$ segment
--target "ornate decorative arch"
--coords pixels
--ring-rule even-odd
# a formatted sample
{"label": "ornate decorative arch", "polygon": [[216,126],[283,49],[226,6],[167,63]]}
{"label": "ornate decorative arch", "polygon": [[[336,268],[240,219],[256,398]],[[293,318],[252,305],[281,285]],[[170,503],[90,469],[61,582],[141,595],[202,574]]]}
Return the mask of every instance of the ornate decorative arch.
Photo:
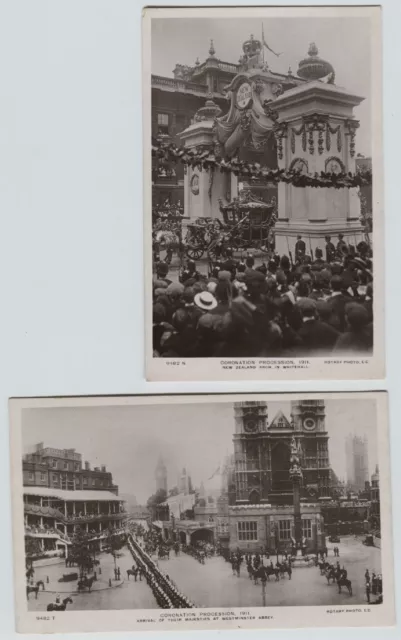
{"label": "ornate decorative arch", "polygon": [[308,173],[308,161],[302,158],[294,158],[291,163],[289,169],[291,171],[301,171],[301,173]]}
{"label": "ornate decorative arch", "polygon": [[[346,172],[344,163],[341,160],[341,159],[335,156],[330,156],[325,162],[325,172],[328,173],[344,173]],[[339,170],[340,171],[336,171],[331,168],[331,165],[335,165],[336,163]]]}

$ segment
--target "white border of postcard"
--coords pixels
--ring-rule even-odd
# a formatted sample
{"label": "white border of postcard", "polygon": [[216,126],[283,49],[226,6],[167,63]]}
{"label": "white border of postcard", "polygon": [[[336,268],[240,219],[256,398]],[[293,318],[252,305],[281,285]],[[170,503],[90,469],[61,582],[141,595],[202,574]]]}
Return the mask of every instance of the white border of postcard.
{"label": "white border of postcard", "polygon": [[[394,626],[395,620],[391,510],[390,464],[388,434],[388,397],[386,392],[355,392],[351,393],[231,394],[213,394],[157,396],[27,399],[10,399],[10,424],[14,558],[14,572],[16,619],[17,631],[23,633],[51,633],[111,631],[166,631],[212,629],[269,629],[307,627],[327,627]],[[27,611],[25,571],[22,460],[22,414],[24,410],[41,408],[110,407],[163,404],[222,403],[255,400],[276,401],[302,399],[375,399],[377,403],[378,459],[380,474],[382,557],[382,572],[385,589],[384,601],[380,606],[359,605],[327,606],[263,607],[225,609],[221,608],[184,610],[120,610],[72,611],[45,613]],[[131,427],[135,434],[135,422]]]}
{"label": "white border of postcard", "polygon": [[372,22],[372,48],[371,53],[372,75],[372,96],[382,96],[382,76],[381,8],[377,6],[363,7],[283,7],[270,8],[260,7],[181,8],[163,8],[143,9],[143,76],[144,184],[145,310],[145,343],[146,379],[150,381],[265,380],[280,381],[315,379],[337,380],[342,379],[382,379],[385,375],[384,316],[384,230],[383,185],[382,116],[381,98],[372,99],[372,156],[375,217],[373,238],[374,254],[374,355],[362,357],[352,354],[348,357],[274,358],[194,358],[189,359],[153,357],[152,340],[152,274],[151,217],[152,203],[151,168],[151,18],[208,17],[287,17],[370,17]]}

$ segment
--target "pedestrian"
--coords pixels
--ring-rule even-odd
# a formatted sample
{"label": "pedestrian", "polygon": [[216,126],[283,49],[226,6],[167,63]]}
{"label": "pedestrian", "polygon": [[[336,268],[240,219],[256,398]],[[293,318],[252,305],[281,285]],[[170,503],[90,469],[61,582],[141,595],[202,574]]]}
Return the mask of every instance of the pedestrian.
{"label": "pedestrian", "polygon": [[367,580],[365,584],[365,592],[366,594],[367,602],[370,603],[370,599],[371,589],[370,580]]}

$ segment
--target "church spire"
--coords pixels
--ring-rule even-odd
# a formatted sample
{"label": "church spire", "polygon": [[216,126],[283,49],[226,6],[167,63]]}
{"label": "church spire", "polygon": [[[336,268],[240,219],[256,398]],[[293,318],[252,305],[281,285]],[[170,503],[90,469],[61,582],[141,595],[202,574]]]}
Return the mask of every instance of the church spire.
{"label": "church spire", "polygon": [[214,57],[216,52],[214,46],[213,40],[212,38],[210,42],[209,55],[212,57]]}

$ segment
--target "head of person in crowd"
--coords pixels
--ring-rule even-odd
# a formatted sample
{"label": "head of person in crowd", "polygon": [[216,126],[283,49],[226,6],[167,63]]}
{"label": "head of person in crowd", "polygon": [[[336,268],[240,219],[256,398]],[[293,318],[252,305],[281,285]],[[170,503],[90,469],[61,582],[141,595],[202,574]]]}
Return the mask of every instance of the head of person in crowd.
{"label": "head of person in crowd", "polygon": [[194,295],[194,302],[197,307],[203,311],[211,311],[217,307],[217,301],[214,295],[208,291],[202,291]]}
{"label": "head of person in crowd", "polygon": [[277,265],[275,260],[269,260],[268,265],[268,273],[272,275],[275,275],[277,270]]}
{"label": "head of person in crowd", "polygon": [[218,283],[214,281],[209,281],[207,284],[207,291],[214,295],[217,287],[218,285]]}
{"label": "head of person in crowd", "polygon": [[220,281],[217,285],[215,290],[214,295],[218,303],[224,305],[229,305],[232,297],[232,287],[230,281],[226,279]]}
{"label": "head of person in crowd", "polygon": [[297,296],[300,298],[306,298],[309,296],[311,288],[310,285],[310,281],[303,279],[305,280],[300,280],[297,287]]}
{"label": "head of person in crowd", "polygon": [[164,305],[159,302],[156,302],[153,306],[153,323],[155,324],[159,324],[163,323],[166,319],[166,309]]}
{"label": "head of person in crowd", "polygon": [[245,262],[239,262],[237,266],[237,273],[244,273],[247,267]]}
{"label": "head of person in crowd", "polygon": [[156,273],[158,278],[161,279],[167,278],[166,277],[169,271],[169,267],[167,263],[165,262],[158,262],[157,266],[156,267]]}
{"label": "head of person in crowd", "polygon": [[178,302],[181,298],[184,291],[184,285],[180,283],[170,283],[166,290],[166,294],[168,295],[170,299],[173,304]]}
{"label": "head of person in crowd", "polygon": [[283,255],[280,260],[280,265],[282,270],[285,271],[285,272],[290,270],[291,266],[290,260],[288,256],[287,255]]}
{"label": "head of person in crowd", "polygon": [[326,323],[329,324],[331,319],[332,311],[330,305],[325,300],[321,299],[320,299],[316,301],[316,310],[317,314],[321,321]]}
{"label": "head of person in crowd", "polygon": [[192,306],[194,303],[194,298],[195,294],[193,286],[186,286],[183,292],[183,301],[186,307],[187,306]]}
{"label": "head of person in crowd", "polygon": [[340,293],[342,292],[344,287],[344,283],[343,278],[339,275],[334,274],[332,277],[330,282],[333,293]]}
{"label": "head of person in crowd", "polygon": [[254,270],[253,272],[249,272],[245,277],[245,284],[247,288],[247,293],[249,298],[254,299],[258,299],[265,291],[265,277],[261,272]]}
{"label": "head of person in crowd", "polygon": [[351,330],[357,333],[361,331],[365,327],[370,323],[369,314],[364,306],[356,302],[352,302],[347,304],[345,308],[345,314],[346,320],[348,325]]}
{"label": "head of person in crowd", "polygon": [[297,305],[301,313],[303,321],[312,320],[316,318],[316,302],[309,298],[304,298],[298,302]]}
{"label": "head of person in crowd", "polygon": [[223,270],[219,272],[218,277],[219,282],[222,281],[230,281],[232,276],[231,272],[229,271]]}

